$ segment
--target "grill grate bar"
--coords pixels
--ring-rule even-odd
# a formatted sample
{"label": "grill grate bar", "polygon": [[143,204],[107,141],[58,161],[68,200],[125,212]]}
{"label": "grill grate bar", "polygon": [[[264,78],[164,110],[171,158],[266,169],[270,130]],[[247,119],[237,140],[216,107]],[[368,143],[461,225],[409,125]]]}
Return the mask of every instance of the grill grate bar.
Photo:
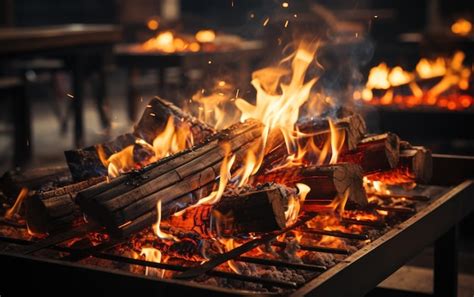
{"label": "grill grate bar", "polygon": [[250,257],[240,256],[242,257],[238,257],[235,261],[247,262],[248,263],[260,264],[269,266],[284,267],[294,269],[322,272],[327,270],[327,266],[298,263],[294,263],[285,261],[270,259]]}
{"label": "grill grate bar", "polygon": [[[335,248],[319,246],[301,245],[299,245],[299,249],[302,250],[316,252],[328,253],[337,254],[348,255],[349,253],[348,249]],[[285,248],[287,244],[283,242],[276,241],[271,243],[273,245],[278,247]]]}
{"label": "grill grate bar", "polygon": [[369,239],[368,235],[364,234],[352,233],[343,232],[339,231],[328,230],[316,229],[302,228],[301,231],[305,233],[321,235],[325,235],[330,236],[343,238],[350,239],[361,240],[365,240]]}
{"label": "grill grate bar", "polygon": [[360,225],[377,229],[382,229],[386,227],[386,225],[385,223],[380,221],[360,220],[348,218],[343,218],[341,221],[342,224],[349,225]]}

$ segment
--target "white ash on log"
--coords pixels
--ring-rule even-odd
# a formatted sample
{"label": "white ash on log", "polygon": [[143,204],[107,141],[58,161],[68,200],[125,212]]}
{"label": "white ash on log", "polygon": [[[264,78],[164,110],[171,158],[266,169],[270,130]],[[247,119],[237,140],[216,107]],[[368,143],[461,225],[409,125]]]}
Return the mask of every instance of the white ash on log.
{"label": "white ash on log", "polygon": [[[140,120],[134,127],[133,133],[128,133],[120,136],[113,140],[100,145],[107,159],[113,154],[120,151],[128,146],[135,144],[137,140],[141,139],[146,141],[147,143],[152,144],[155,137],[161,133],[165,128],[168,122],[169,118],[173,119],[174,126],[179,129],[185,126],[191,132],[194,143],[199,143],[215,132],[215,130],[179,108],[170,102],[155,96],[149,103],[145,109]],[[65,156],[75,181],[84,180],[91,177],[102,176],[107,176],[107,170],[100,160],[97,150],[99,145],[95,145],[81,149],[66,151]],[[133,155],[138,164],[141,157]]]}
{"label": "white ash on log", "polygon": [[77,193],[101,182],[105,181],[105,177],[96,177],[84,181],[68,185],[49,191],[33,191],[30,195],[24,202],[26,213],[26,219],[29,230],[36,234],[50,234],[66,230],[71,227],[75,220],[83,216],[78,206],[75,202],[75,198]]}
{"label": "white ash on log", "polygon": [[137,229],[143,228],[151,225],[156,220],[156,202],[161,201],[164,215],[169,215],[189,205],[197,202],[202,197],[200,192],[207,193],[211,187],[218,183],[221,166],[226,157],[224,146],[228,146],[230,150],[236,157],[235,164],[239,164],[255,141],[260,139],[262,132],[262,125],[257,121],[250,120],[243,123],[239,123],[212,136],[205,142],[152,164],[138,171],[124,175],[109,183],[104,183],[100,185],[79,193],[76,200],[85,214],[90,218],[107,227],[112,234],[120,236]]}
{"label": "white ash on log", "polygon": [[343,162],[348,162],[357,164],[361,166],[364,174],[368,174],[392,169],[397,167],[399,160],[399,155],[400,141],[397,135],[390,133],[386,133],[365,138],[358,144],[357,148],[351,151],[344,152],[339,156],[338,161]]}
{"label": "white ash on log", "polygon": [[293,188],[289,188],[279,184],[269,183],[253,187],[249,187],[235,192],[226,191],[218,203],[211,205],[201,205],[189,208],[177,214],[170,217],[167,223],[174,228],[189,231],[193,231],[205,238],[209,237],[213,238],[217,237],[229,237],[241,235],[247,235],[254,232],[269,232],[282,229],[287,225],[288,219],[285,214],[289,207],[289,203],[294,203],[298,198],[297,190]]}
{"label": "white ash on log", "polygon": [[0,179],[0,189],[8,199],[11,205],[13,204],[21,189],[26,188],[30,190],[41,190],[39,189],[47,190],[65,185],[72,182],[72,177],[67,167],[47,167],[43,168],[24,170],[19,169],[6,172]]}
{"label": "white ash on log", "polygon": [[307,167],[302,166],[276,170],[254,178],[253,182],[257,183],[271,181],[291,186],[297,183],[302,183],[308,185],[311,189],[305,200],[325,200],[348,195],[348,200],[362,206],[368,205],[367,197],[363,185],[363,177],[362,170],[359,165],[348,163],[339,163],[332,165],[311,166]]}

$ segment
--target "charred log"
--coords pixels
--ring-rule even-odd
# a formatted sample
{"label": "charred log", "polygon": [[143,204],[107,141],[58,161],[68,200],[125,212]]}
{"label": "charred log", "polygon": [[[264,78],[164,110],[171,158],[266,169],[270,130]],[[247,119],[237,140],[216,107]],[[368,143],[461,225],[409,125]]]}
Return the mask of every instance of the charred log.
{"label": "charred log", "polygon": [[195,203],[206,194],[217,184],[220,173],[220,168],[226,157],[224,146],[228,146],[230,150],[236,157],[238,164],[248,150],[261,135],[262,127],[260,123],[255,121],[248,121],[244,123],[239,123],[212,136],[205,142],[188,150],[181,152],[150,165],[143,169],[120,177],[109,183],[103,183],[86,191],[79,193],[77,200],[83,211],[91,218],[105,226],[112,232],[118,235],[122,234],[151,225],[156,218],[156,206],[158,201],[162,202],[163,216],[167,216],[188,206]]}
{"label": "charred log", "polygon": [[365,138],[361,141],[355,150],[348,152],[344,152],[339,156],[338,160],[342,162],[348,162],[360,165],[365,175],[366,174],[394,169],[398,165],[399,159],[399,152],[400,142],[398,136],[392,133],[386,133]]}
{"label": "charred log", "polygon": [[213,205],[201,205],[197,207],[187,209],[178,215],[170,217],[168,223],[175,228],[189,231],[193,231],[205,237],[211,237],[222,236],[227,237],[236,236],[253,232],[269,232],[282,229],[287,225],[287,218],[284,212],[288,210],[290,201],[297,199],[297,193],[295,189],[276,184],[266,184],[253,188],[247,189],[240,193],[225,193],[219,202]]}
{"label": "charred log", "polygon": [[26,219],[29,230],[38,234],[50,234],[67,229],[72,226],[73,222],[82,215],[78,206],[75,202],[75,198],[78,192],[88,188],[106,179],[103,177],[96,177],[81,182],[68,185],[53,190],[41,192],[42,191],[33,192],[25,201]]}
{"label": "charred log", "polygon": [[26,188],[30,190],[36,190],[40,189],[47,190],[53,188],[60,187],[66,184],[71,183],[72,179],[68,167],[48,167],[46,168],[40,168],[28,170],[14,170],[6,172],[0,179],[0,189],[6,196],[11,204],[12,204],[22,188]]}
{"label": "charred log", "polygon": [[[100,145],[104,153],[106,158],[119,151],[135,143],[139,138],[151,144],[156,136],[165,129],[169,118],[172,118],[174,125],[178,128],[186,126],[192,134],[194,143],[199,143],[215,132],[212,128],[190,115],[183,111],[172,103],[160,98],[156,97],[149,102],[139,122],[134,128],[134,132],[125,134],[118,137],[113,140]],[[67,162],[75,181],[84,180],[88,178],[107,175],[107,168],[102,164],[97,150],[99,145],[94,145],[89,147],[65,152]],[[141,159],[137,155],[137,163]]]}
{"label": "charred log", "polygon": [[336,197],[343,197],[347,195],[348,200],[362,206],[367,205],[367,197],[363,185],[363,174],[359,165],[348,163],[338,163],[340,164],[304,167],[296,167],[285,169],[277,170],[264,175],[256,177],[254,183],[270,181],[284,184],[289,186],[293,186],[297,183],[303,183],[309,186],[311,190],[307,195],[306,200],[320,200],[333,199]]}
{"label": "charred log", "polygon": [[[335,131],[344,137],[344,141],[341,150],[345,151],[354,150],[366,132],[366,125],[364,120],[359,114],[354,114],[347,117],[334,120]],[[326,145],[330,143],[331,135],[331,131],[330,124],[328,119],[319,119],[306,121],[297,124],[298,130],[309,136],[301,137],[298,141],[300,147],[306,147],[309,141],[321,150]],[[287,148],[282,134],[277,130],[269,135],[267,156],[261,167],[262,172],[270,169],[285,159],[288,155]],[[346,109],[342,109],[341,114],[349,113]],[[306,163],[314,163],[314,160],[308,159]],[[328,157],[332,156],[328,153]]]}

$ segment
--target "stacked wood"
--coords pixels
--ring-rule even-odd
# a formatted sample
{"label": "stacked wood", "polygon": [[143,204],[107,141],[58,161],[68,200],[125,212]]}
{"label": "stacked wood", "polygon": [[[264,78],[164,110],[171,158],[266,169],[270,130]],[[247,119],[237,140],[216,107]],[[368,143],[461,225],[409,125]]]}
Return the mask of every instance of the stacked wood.
{"label": "stacked wood", "polygon": [[236,124],[213,135],[204,142],[190,149],[161,160],[140,170],[123,176],[109,183],[104,183],[79,194],[76,200],[85,214],[92,219],[107,227],[112,234],[117,236],[126,235],[151,225],[156,219],[156,205],[159,200],[162,204],[162,216],[166,217],[196,202],[209,192],[218,182],[221,166],[226,158],[226,151],[223,146],[227,146],[230,151],[236,156],[236,164],[241,164],[243,158],[256,140],[260,140],[262,132],[262,125],[256,121],[249,120],[243,123]]}
{"label": "stacked wood", "polygon": [[187,209],[178,215],[171,216],[167,223],[174,228],[189,231],[193,231],[199,234],[203,237],[229,237],[256,232],[269,232],[282,229],[287,226],[287,219],[284,212],[288,210],[290,201],[294,201],[298,199],[296,189],[277,184],[269,183],[252,188],[248,188],[241,192],[237,193],[228,192],[224,194],[220,201],[212,205],[201,205]]}
{"label": "stacked wood", "polygon": [[366,194],[363,185],[363,176],[362,169],[357,164],[345,163],[337,163],[339,164],[329,165],[303,167],[293,167],[285,169],[276,170],[261,176],[257,176],[253,182],[257,183],[271,181],[284,184],[291,187],[297,183],[303,183],[309,186],[311,190],[306,197],[306,200],[325,200],[348,195],[348,200],[364,207],[368,203]]}
{"label": "stacked wood", "polygon": [[[359,114],[354,114],[349,116],[333,120],[334,127],[339,135],[343,135],[344,139],[342,146],[341,151],[347,151],[355,149],[366,132],[366,125],[364,120]],[[300,147],[305,147],[307,142],[310,141],[321,150],[327,144],[331,142],[331,132],[329,118],[314,120],[307,120],[297,124],[297,129],[302,132],[308,135],[307,137],[301,137],[298,141]],[[281,133],[277,130],[269,135],[266,157],[261,167],[261,172],[269,170],[280,162],[286,159],[288,155],[286,144]],[[347,115],[347,111],[343,109],[340,114]],[[314,160],[306,160],[308,164],[314,162]],[[330,149],[327,157],[330,158]]]}
{"label": "stacked wood", "polygon": [[31,192],[28,198],[24,202],[26,213],[26,219],[29,230],[36,234],[50,234],[65,230],[72,226],[73,222],[82,216],[79,208],[75,201],[77,193],[105,180],[105,177],[97,177],[80,182],[67,185],[53,190],[45,191],[35,191]]}
{"label": "stacked wood", "polygon": [[[128,133],[120,136],[109,142],[80,149],[67,151],[65,153],[66,159],[75,181],[84,180],[88,178],[107,175],[107,170],[100,160],[97,147],[101,146],[106,158],[110,157],[113,154],[120,151],[128,146],[135,144],[138,139],[144,140],[151,145],[155,137],[161,133],[166,127],[169,118],[172,118],[175,126],[179,129],[185,126],[190,130],[194,143],[200,143],[215,132],[212,128],[182,110],[170,102],[160,98],[156,97],[149,102],[140,120],[135,126],[133,133]],[[137,163],[140,161],[138,156],[133,156],[137,158]],[[193,145],[190,142],[189,146]]]}
{"label": "stacked wood", "polygon": [[338,161],[344,162],[348,162],[360,165],[365,175],[377,172],[389,170],[397,167],[399,160],[399,155],[400,141],[397,135],[390,133],[386,133],[365,138],[361,141],[354,150],[350,151],[344,152],[339,156]]}
{"label": "stacked wood", "polygon": [[373,174],[367,177],[371,180],[377,180],[385,183],[386,184],[396,184],[416,182],[419,183],[428,183],[432,177],[433,169],[433,164],[431,151],[423,147],[417,146],[413,146],[407,142],[402,141],[400,145],[400,156],[398,166],[391,170],[384,172]]}
{"label": "stacked wood", "polygon": [[41,188],[45,190],[62,186],[66,184],[71,183],[72,179],[68,167],[47,167],[45,168],[40,168],[25,170],[18,169],[6,172],[0,179],[0,189],[8,199],[10,204],[14,203],[17,196],[22,188],[26,188],[30,190],[36,190]]}

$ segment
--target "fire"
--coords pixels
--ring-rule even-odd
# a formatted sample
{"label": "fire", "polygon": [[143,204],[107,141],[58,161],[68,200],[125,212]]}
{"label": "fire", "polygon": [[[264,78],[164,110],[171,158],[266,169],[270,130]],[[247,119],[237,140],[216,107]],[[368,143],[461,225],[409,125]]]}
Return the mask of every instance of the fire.
{"label": "fire", "polygon": [[285,212],[285,217],[287,221],[287,226],[288,226],[296,222],[296,220],[300,211],[301,206],[304,202],[308,193],[311,191],[310,187],[305,184],[301,183],[297,183],[296,186],[298,190],[298,194],[297,199],[291,199],[288,203],[288,208]]}
{"label": "fire", "polygon": [[[108,170],[108,174],[109,178],[114,178],[122,174],[142,167],[170,155],[190,147],[193,145],[193,137],[189,126],[185,124],[176,125],[172,117],[169,117],[164,130],[155,137],[151,145],[142,139],[137,139],[135,145],[131,145],[107,157],[103,147],[101,146],[97,147],[97,153],[102,163]],[[139,147],[143,148],[150,153],[148,158],[144,160],[135,160],[135,150]]]}
{"label": "fire", "polygon": [[[160,250],[153,248],[142,248],[140,255],[140,256],[144,256],[146,261],[158,263],[161,263],[162,258],[162,254]],[[165,270],[147,267],[146,266],[145,275],[156,276],[162,278],[163,278]]]}
{"label": "fire", "polygon": [[460,18],[453,23],[451,27],[451,31],[455,34],[463,36],[466,36],[470,34],[472,30],[472,23],[469,21],[463,18]]}
{"label": "fire", "polygon": [[457,51],[450,59],[439,57],[433,60],[429,60],[425,58],[420,59],[413,72],[409,72],[398,66],[391,69],[383,62],[370,70],[369,77],[364,89],[354,92],[354,100],[360,100],[361,99],[372,104],[389,105],[394,104],[406,107],[411,107],[421,105],[434,105],[452,110],[470,108],[474,102],[474,97],[467,95],[463,95],[461,91],[469,89],[471,69],[463,65],[465,56],[463,52]]}
{"label": "fire", "polygon": [[11,208],[7,210],[4,216],[6,220],[7,219],[9,220],[11,219],[18,213],[24,200],[28,195],[29,190],[27,188],[23,187],[17,197],[14,204]]}
{"label": "fire", "polygon": [[212,30],[200,30],[195,34],[195,38],[198,42],[203,43],[209,43],[214,42],[216,37],[216,33]]}
{"label": "fire", "polygon": [[142,49],[146,51],[158,51],[166,53],[184,52],[187,51],[196,52],[200,50],[200,47],[198,43],[194,41],[189,41],[184,38],[175,36],[173,32],[169,31],[165,31],[160,33],[155,37],[151,38],[145,42],[141,45]]}
{"label": "fire", "polygon": [[167,240],[179,241],[179,239],[172,235],[167,233],[163,232],[160,227],[162,214],[162,202],[160,199],[157,203],[157,220],[156,224],[153,225],[153,228],[154,232],[159,238]]}

